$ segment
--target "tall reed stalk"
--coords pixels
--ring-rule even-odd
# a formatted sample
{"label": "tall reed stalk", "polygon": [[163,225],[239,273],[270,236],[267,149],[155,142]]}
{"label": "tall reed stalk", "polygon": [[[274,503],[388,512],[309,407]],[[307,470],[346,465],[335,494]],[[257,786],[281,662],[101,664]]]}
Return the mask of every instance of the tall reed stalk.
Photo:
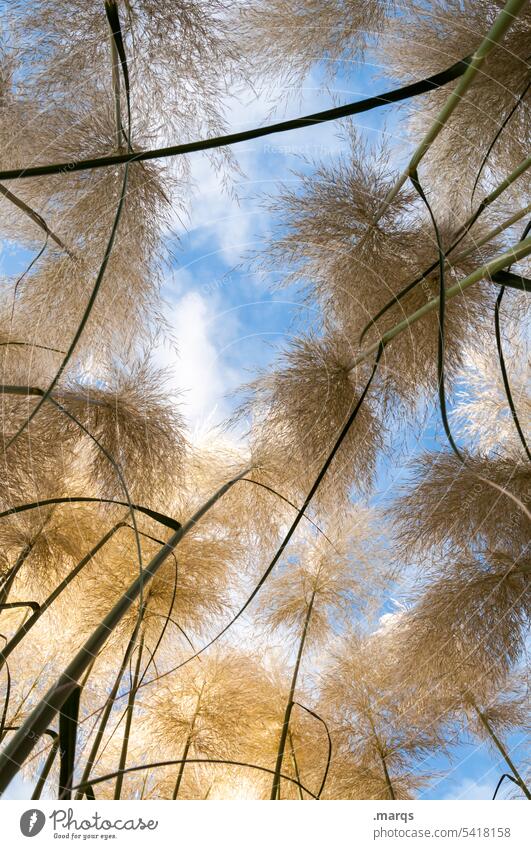
{"label": "tall reed stalk", "polygon": [[282,766],[289,729],[290,718],[294,703],[296,687],[305,644],[314,603],[316,591],[314,590],[309,601],[307,610],[298,647],[297,655],[291,681],[287,704],[286,705],[280,737],[272,786],[270,800],[277,800],[279,797]]}
{"label": "tall reed stalk", "polygon": [[124,770],[126,765],[130,734],[131,730],[136,696],[138,689],[138,684],[144,644],[144,637],[142,635],[136,648],[137,654],[134,673],[128,699],[126,714],[126,719],[122,744],[119,763],[119,773],[117,777],[114,794],[114,799],[117,800],[121,798]]}
{"label": "tall reed stalk", "polygon": [[201,701],[204,689],[204,685],[203,683],[199,693],[190,725],[186,740],[178,773],[173,792],[172,799],[176,800],[178,797],[183,777],[185,767],[192,742],[195,727],[201,708]]}
{"label": "tall reed stalk", "polygon": [[[95,763],[99,750],[120,686],[123,676],[131,658],[134,648],[137,643],[139,631],[141,627],[143,619],[143,615],[136,618],[134,628],[125,651],[113,685],[104,705],[101,717],[97,725],[97,729],[81,777],[80,784],[84,785],[88,783],[92,769]],[[82,792],[78,790],[76,793],[76,800],[82,798]]]}
{"label": "tall reed stalk", "polygon": [[527,799],[531,800],[531,793],[511,758],[507,749],[493,729],[487,717],[474,700],[472,700],[472,706],[482,725],[491,740],[502,756],[514,776]]}

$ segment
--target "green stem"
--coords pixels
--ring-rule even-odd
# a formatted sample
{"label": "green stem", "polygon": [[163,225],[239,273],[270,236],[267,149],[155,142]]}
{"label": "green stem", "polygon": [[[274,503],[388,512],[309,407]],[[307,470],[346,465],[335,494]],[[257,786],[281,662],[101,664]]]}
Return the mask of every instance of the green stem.
{"label": "green stem", "polygon": [[8,598],[14,581],[18,573],[31,551],[35,543],[35,540],[31,540],[33,541],[25,546],[20,553],[15,563],[8,573],[0,589],[0,604],[5,604]]}
{"label": "green stem", "polygon": [[300,666],[312,611],[315,598],[315,591],[314,589],[309,603],[306,615],[299,645],[295,666],[293,672],[289,694],[283,721],[279,743],[270,799],[277,800],[279,796],[282,765],[289,728],[289,723],[291,714]]}
{"label": "green stem", "polygon": [[126,767],[129,739],[132,723],[135,701],[138,688],[138,684],[144,641],[144,637],[142,634],[138,647],[138,652],[133,679],[128,698],[128,702],[126,712],[126,720],[119,763],[119,772],[116,782],[114,796],[115,801],[121,799],[121,793],[123,782],[123,771]]}
{"label": "green stem", "polygon": [[[476,269],[472,273],[456,284],[446,290],[446,301],[462,293],[469,287],[483,278],[494,274],[531,253],[531,237],[529,237]],[[394,338],[426,315],[438,308],[441,300],[437,297],[432,299],[381,336],[381,339],[362,351],[352,362],[349,368],[352,372],[356,367],[374,354],[382,344],[386,345]]]}
{"label": "green stem", "polygon": [[60,742],[58,732],[49,732],[52,736],[52,745],[46,759],[31,797],[31,800],[36,800],[40,799],[41,794],[48,776],[50,772],[59,749]]}
{"label": "green stem", "polygon": [[505,747],[500,740],[493,729],[488,720],[476,703],[473,701],[472,703],[480,721],[505,761],[518,782],[527,799],[531,800],[531,793],[519,773],[508,753]]}
{"label": "green stem", "polygon": [[295,751],[291,729],[288,732],[288,738],[290,746],[290,750],[295,773],[297,780],[299,783],[298,789],[299,799],[302,800],[304,799],[302,791],[300,784],[300,776]]}

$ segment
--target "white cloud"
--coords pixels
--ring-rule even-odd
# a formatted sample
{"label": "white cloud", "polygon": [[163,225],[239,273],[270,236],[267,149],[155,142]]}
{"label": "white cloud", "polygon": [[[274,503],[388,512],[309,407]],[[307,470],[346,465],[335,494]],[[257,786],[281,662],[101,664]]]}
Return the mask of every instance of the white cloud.
{"label": "white cloud", "polygon": [[[267,215],[256,200],[230,195],[223,184],[222,177],[209,160],[205,156],[197,158],[192,168],[195,190],[191,205],[189,231],[198,246],[207,246],[209,253],[219,254],[220,261],[229,266],[233,266],[240,262],[245,254],[255,247],[262,231],[267,228]],[[247,191],[240,186],[239,193],[243,196]]]}
{"label": "white cloud", "polygon": [[378,621],[378,628],[373,632],[377,635],[385,635],[393,631],[399,626],[404,614],[403,610],[398,612],[390,613],[386,613],[381,616]]}
{"label": "white cloud", "polygon": [[[234,302],[231,289],[220,282],[224,273],[245,260],[246,256],[258,249],[270,228],[270,219],[258,197],[266,192],[274,194],[280,179],[294,179],[289,170],[298,167],[297,154],[318,158],[337,148],[336,125],[323,125],[235,146],[233,152],[243,173],[233,184],[234,192],[229,192],[224,184],[223,173],[207,155],[194,155],[189,159],[195,188],[186,225],[176,217],[172,223],[175,233],[182,236],[186,230],[187,253],[192,260],[173,275],[165,287],[165,294],[172,302],[165,314],[177,342],[179,352],[167,345],[158,348],[157,359],[172,370],[172,388],[183,392],[180,401],[184,413],[193,428],[203,430],[222,421],[231,410],[224,394],[240,382],[237,368],[229,366],[229,348],[254,329],[245,326],[245,317]],[[227,125],[234,131],[316,110],[331,100],[313,77],[309,77],[305,89],[289,91],[273,112],[264,97],[248,90],[226,100]],[[258,274],[247,274],[245,283],[256,291],[264,286],[264,278]]]}
{"label": "white cloud", "polygon": [[224,397],[240,378],[237,372],[223,361],[223,350],[226,338],[236,331],[235,323],[226,320],[226,316],[220,317],[211,297],[207,298],[197,291],[188,291],[181,295],[166,311],[166,319],[170,325],[175,343],[166,342],[160,345],[156,352],[156,362],[168,369],[170,380],[170,390],[179,395],[179,404],[192,429],[200,431],[220,423],[227,415],[229,411]]}
{"label": "white cloud", "polygon": [[492,782],[481,783],[469,778],[465,778],[453,788],[451,792],[444,798],[454,800],[488,800],[492,799],[494,788]]}

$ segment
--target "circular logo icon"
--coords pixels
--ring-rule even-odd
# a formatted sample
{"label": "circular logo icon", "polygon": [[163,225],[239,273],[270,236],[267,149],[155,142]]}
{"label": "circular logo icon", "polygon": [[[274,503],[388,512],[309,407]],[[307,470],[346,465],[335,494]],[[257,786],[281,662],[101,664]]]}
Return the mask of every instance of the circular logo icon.
{"label": "circular logo icon", "polygon": [[45,824],[46,818],[44,813],[38,809],[30,809],[23,813],[20,819],[20,830],[25,837],[33,837],[40,833]]}

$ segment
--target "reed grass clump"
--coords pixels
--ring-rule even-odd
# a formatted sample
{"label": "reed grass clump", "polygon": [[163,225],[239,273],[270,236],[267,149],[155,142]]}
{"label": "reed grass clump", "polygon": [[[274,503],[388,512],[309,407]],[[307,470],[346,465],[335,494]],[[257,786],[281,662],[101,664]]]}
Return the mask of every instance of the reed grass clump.
{"label": "reed grass clump", "polygon": [[[432,222],[420,206],[413,186],[405,186],[386,208],[376,227],[372,225],[376,214],[396,179],[387,148],[382,144],[371,151],[351,126],[344,135],[346,151],[329,163],[315,163],[312,173],[299,173],[296,189],[286,186],[272,202],[279,233],[269,246],[263,264],[281,275],[282,285],[298,285],[309,302],[319,301],[326,321],[350,352],[345,359],[353,362],[360,349],[360,336],[366,331],[362,347],[378,340],[400,320],[414,312],[438,294],[437,245]],[[431,394],[436,383],[438,318],[435,311],[422,318],[412,333],[404,332],[385,350],[379,373],[383,396],[390,398],[391,405],[418,403],[418,389]],[[479,347],[489,325],[495,293],[488,287],[479,284],[468,289],[461,299],[448,301],[445,320],[445,362],[448,381],[453,379],[463,363],[465,343]],[[475,245],[490,228],[478,223],[445,262],[445,287],[449,287],[498,250],[495,239],[482,248]],[[447,250],[455,241],[461,223],[447,213],[438,220],[441,242]],[[389,309],[376,321],[371,322],[387,304]],[[417,280],[407,293],[401,291]]]}
{"label": "reed grass clump", "polygon": [[[352,356],[350,344],[337,334],[323,337],[304,337],[294,341],[278,361],[278,365],[246,387],[248,397],[240,409],[240,415],[252,417],[256,449],[259,454],[273,445],[277,456],[285,457],[282,484],[302,495],[307,491],[330,453],[339,434],[346,423],[362,391],[367,378],[364,369],[352,374],[350,367]],[[317,497],[317,501],[340,497],[346,502],[352,485],[363,491],[369,487],[374,473],[377,453],[383,442],[381,425],[369,402],[362,407],[355,423],[335,456],[330,473]]]}
{"label": "reed grass clump", "polygon": [[[525,513],[506,493],[516,496],[524,506],[528,499],[529,473],[527,465],[507,457],[490,457],[482,455],[466,455],[465,465],[449,450],[437,454],[426,452],[416,459],[411,468],[411,484],[396,501],[394,508],[401,543],[409,553],[425,554],[434,548],[441,553],[448,545],[456,552],[504,548],[517,556],[526,549],[530,522]],[[488,481],[494,482],[499,488],[489,486]]]}
{"label": "reed grass clump", "polygon": [[337,65],[344,62],[348,71],[349,65],[363,54],[367,44],[383,27],[386,17],[395,5],[392,0],[377,2],[370,0],[343,3],[338,0],[323,5],[313,0],[255,0],[244,5],[242,13],[242,48],[251,59],[259,65],[261,72],[276,77],[280,75],[288,81],[300,84],[313,67],[317,59],[328,64],[331,77],[337,70]]}
{"label": "reed grass clump", "polygon": [[422,761],[441,744],[437,724],[428,726],[419,714],[410,710],[404,694],[390,684],[390,655],[386,641],[374,636],[364,637],[354,632],[344,638],[332,653],[324,674],[321,709],[328,716],[337,741],[337,748],[331,776],[334,793],[344,798],[389,799],[409,799],[431,776],[429,771],[416,768],[415,761]]}

